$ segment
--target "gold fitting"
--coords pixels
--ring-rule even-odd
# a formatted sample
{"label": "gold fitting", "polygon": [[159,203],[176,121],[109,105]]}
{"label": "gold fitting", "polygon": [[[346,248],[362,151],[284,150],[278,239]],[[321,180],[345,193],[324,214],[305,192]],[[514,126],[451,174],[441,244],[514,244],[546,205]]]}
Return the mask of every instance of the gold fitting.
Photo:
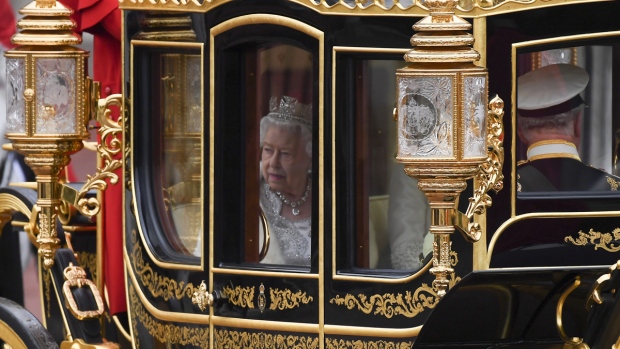
{"label": "gold fitting", "polygon": [[36,0],[36,3],[37,7],[42,8],[51,8],[55,5],[56,1],[57,0]]}
{"label": "gold fitting", "polygon": [[[86,272],[80,266],[74,266],[71,262],[68,267],[64,270],[63,274],[66,280],[63,285],[63,291],[66,301],[66,306],[75,317],[79,320],[92,318],[96,318],[102,315],[104,311],[103,301],[94,283],[90,280],[86,278]],[[90,288],[97,305],[97,310],[91,310],[83,311],[79,309],[72,292],[71,291],[71,287],[82,287],[87,286]]]}

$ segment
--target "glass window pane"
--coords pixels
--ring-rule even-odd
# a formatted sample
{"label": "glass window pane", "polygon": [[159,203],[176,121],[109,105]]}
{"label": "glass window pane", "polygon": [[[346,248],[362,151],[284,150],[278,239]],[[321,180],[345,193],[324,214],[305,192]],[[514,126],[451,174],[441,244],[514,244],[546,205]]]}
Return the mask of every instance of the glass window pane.
{"label": "glass window pane", "polygon": [[165,229],[168,240],[177,251],[187,255],[202,256],[202,207],[201,180],[202,160],[201,156],[202,108],[201,82],[202,76],[200,55],[182,54],[162,54],[160,67],[161,115],[162,128],[160,176],[165,210],[162,214],[169,228]]}
{"label": "glass window pane", "polygon": [[262,252],[259,256],[261,263],[310,266],[312,247],[312,221],[313,183],[312,170],[313,110],[312,106],[313,96],[312,72],[313,58],[309,51],[290,45],[281,44],[259,45],[256,50],[257,91],[252,95],[257,112],[256,121],[259,125],[260,135],[258,140],[259,156],[259,194],[260,208],[264,215],[269,233],[269,244],[266,250],[262,249],[265,244],[264,231],[261,226],[260,244]]}
{"label": "glass window pane", "polygon": [[[338,240],[347,244],[354,243],[353,248],[338,249],[339,252],[354,251],[355,255],[348,259],[354,268],[373,269],[381,269],[388,274],[390,270],[412,271],[420,269],[428,260],[431,252],[432,240],[429,234],[430,214],[427,199],[417,187],[417,180],[409,177],[404,173],[404,166],[395,162],[397,141],[396,132],[397,125],[393,118],[393,111],[396,105],[396,70],[406,64],[399,57],[392,60],[382,59],[352,59],[348,61],[353,68],[353,74],[349,75],[352,79],[346,87],[352,89],[353,104],[344,108],[351,111],[355,126],[354,148],[355,158],[351,175],[356,185],[349,187],[354,193],[355,226],[353,239]],[[343,138],[343,134],[337,130],[337,137]],[[347,100],[339,97],[338,101]]]}

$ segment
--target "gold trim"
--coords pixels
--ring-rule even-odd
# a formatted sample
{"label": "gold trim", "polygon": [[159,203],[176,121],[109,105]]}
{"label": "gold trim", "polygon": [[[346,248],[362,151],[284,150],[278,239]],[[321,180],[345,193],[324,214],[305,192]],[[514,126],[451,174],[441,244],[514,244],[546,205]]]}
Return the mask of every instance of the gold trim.
{"label": "gold trim", "polygon": [[[62,289],[64,296],[65,296],[66,306],[74,317],[80,320],[96,318],[100,317],[104,312],[104,306],[103,301],[98,290],[93,282],[86,278],[86,273],[80,266],[74,266],[71,262],[69,266],[64,269],[63,273],[65,280]],[[88,286],[97,305],[97,310],[80,310],[71,290],[72,287],[80,288],[84,286]]]}
{"label": "gold trim", "polygon": [[336,325],[331,325],[325,324],[324,334],[335,335],[342,335],[360,337],[377,337],[402,338],[417,337],[423,326],[418,326],[411,328],[387,328],[365,327],[344,326]]}
{"label": "gold trim", "polygon": [[[12,219],[12,214],[17,211],[25,215],[29,219],[31,218],[32,212],[26,205],[26,204],[17,197],[11,194],[7,193],[0,193],[0,213],[3,213],[0,216],[1,219],[0,224],[0,237],[2,234],[2,229],[6,223]],[[36,237],[32,234],[28,234],[28,238],[34,245],[38,247],[38,244],[36,244]],[[5,216],[4,213],[8,213],[6,212],[10,212],[10,216]]]}
{"label": "gold trim", "polygon": [[275,334],[260,332],[255,332],[239,331],[223,329],[214,329],[214,348],[219,349],[228,348],[232,349],[241,348],[267,348],[282,349],[286,348],[307,349],[315,349],[319,347],[319,337],[297,335]]}
{"label": "gold trim", "polygon": [[[401,315],[409,318],[413,318],[426,309],[433,309],[440,299],[438,295],[439,289],[435,286],[432,287],[423,282],[422,285],[413,292],[407,291],[404,296],[400,293],[396,295],[389,293],[367,296],[359,293],[358,297],[347,293],[343,298],[339,295],[329,300],[329,304],[334,304],[340,306],[344,306],[350,310],[356,309],[366,314],[381,315],[389,319],[397,315]],[[447,288],[451,288],[462,279],[451,272]],[[455,267],[458,263],[458,254],[454,251],[450,251],[450,265]]]}
{"label": "gold trim", "polygon": [[[191,326],[180,326],[172,324],[165,324],[152,316],[144,307],[132,286],[129,286],[129,297],[131,309],[131,322],[133,333],[139,333],[137,326],[138,322],[147,329],[149,334],[155,339],[163,343],[170,344],[191,345],[200,347],[209,341],[209,330],[204,328]],[[134,345],[140,348],[139,336],[134,336]]]}
{"label": "gold trim", "polygon": [[371,341],[366,341],[358,339],[346,339],[326,338],[326,349],[347,349],[351,348],[360,349],[374,349],[378,348],[387,349],[412,349],[414,342],[412,341],[401,342],[381,340]]}
{"label": "gold trim", "polygon": [[166,301],[173,299],[181,300],[186,297],[192,299],[193,294],[200,289],[194,286],[192,282],[185,284],[185,281],[178,281],[162,275],[153,270],[149,264],[144,259],[141,246],[137,241],[136,230],[133,228],[131,239],[132,239],[133,249],[131,256],[131,262],[129,265],[138,274],[142,286],[148,289],[153,297],[161,297]]}
{"label": "gold trim", "polygon": [[[577,246],[585,246],[588,244],[594,244],[594,250],[601,248],[609,252],[616,252],[620,251],[620,228],[616,228],[610,233],[603,233],[597,232],[592,229],[590,229],[588,233],[584,233],[584,232],[580,230],[576,239],[571,236],[566,236],[564,239],[565,242],[569,242]],[[615,245],[613,244],[615,241]]]}
{"label": "gold trim", "polygon": [[620,182],[619,182],[614,179],[610,177],[607,177],[607,183],[610,184],[610,190],[613,191],[617,191],[619,186]]}
{"label": "gold trim", "polygon": [[277,288],[270,288],[270,302],[269,310],[279,310],[292,309],[300,306],[300,304],[308,304],[313,301],[313,297],[308,295],[304,292],[300,290],[294,293],[290,290],[286,289],[284,290],[280,290]]}
{"label": "gold trim", "polygon": [[565,332],[563,326],[562,313],[564,304],[571,292],[578,288],[581,282],[578,275],[574,280],[572,285],[569,285],[562,293],[560,297],[556,306],[556,327],[559,337],[565,342],[565,346],[576,347],[576,348],[585,349],[589,348],[587,344],[583,343],[583,339],[575,337],[568,337]]}
{"label": "gold trim", "polygon": [[97,286],[98,284],[97,255],[92,253],[86,252],[76,252],[78,265],[83,268],[88,270],[90,274],[92,280]]}
{"label": "gold trim", "polygon": [[222,292],[226,297],[229,303],[241,307],[246,307],[251,309],[255,307],[253,301],[255,289],[253,286],[244,287],[236,286],[234,288],[227,286],[222,287]]}
{"label": "gold trim", "polygon": [[[420,0],[404,4],[399,1],[395,1],[393,6],[388,8],[383,1],[375,1],[368,4],[360,2],[353,3],[341,0],[332,5],[326,1],[304,0],[289,0],[325,15],[370,16],[415,16],[420,17],[428,14],[428,9],[422,5]],[[503,1],[493,6],[489,6],[491,2],[483,0],[476,0],[470,9],[457,8],[455,13],[464,18],[477,18],[547,7],[605,1],[609,0],[513,0]],[[223,4],[230,2],[232,0],[215,0],[211,1],[189,0],[166,0],[162,1],[150,0],[146,1],[136,0],[119,0],[119,7],[124,10],[185,11],[206,13]]]}
{"label": "gold trim", "polygon": [[0,338],[4,343],[5,349],[7,345],[12,349],[28,349],[24,342],[16,332],[6,323],[0,319]]}
{"label": "gold trim", "polygon": [[242,269],[218,268],[211,268],[211,272],[214,274],[228,274],[233,275],[256,276],[264,276],[268,277],[270,276],[282,278],[285,277],[289,277],[301,279],[317,279],[320,277],[316,274],[312,274],[304,272],[297,273],[289,272],[281,272],[252,270]]}
{"label": "gold trim", "polygon": [[[141,240],[146,249],[147,254],[155,265],[168,269],[175,269],[204,271],[205,262],[204,243],[201,247],[200,265],[165,262],[155,257],[144,237],[144,231],[139,215],[136,215],[135,220]],[[147,47],[186,48],[200,49],[200,56],[204,57],[204,43],[177,42],[161,41],[139,40],[131,40],[130,47],[130,59],[131,69],[130,76],[133,76],[134,56],[134,46]],[[125,154],[124,161],[129,157],[132,164],[128,164],[130,168],[130,188],[133,198],[137,198],[133,183],[135,183],[134,168],[134,150],[130,145],[134,143],[133,136],[134,124],[135,119],[133,106],[129,108],[130,142]],[[140,212],[138,205],[137,200],[132,200],[133,212]],[[134,92],[134,79],[131,79],[130,84],[131,96],[135,96]],[[201,182],[201,192],[204,192],[204,168],[201,174],[203,179]],[[201,149],[204,149],[204,124],[202,125],[203,133],[201,140]],[[204,200],[201,200],[201,212],[205,212],[204,204]],[[201,80],[201,89],[204,93],[204,76]],[[204,66],[203,59],[201,59],[201,70],[204,74]],[[202,231],[202,241],[204,241],[204,225]],[[201,150],[201,160],[204,165],[204,159]],[[204,111],[204,101],[200,109]]]}
{"label": "gold trim", "polygon": [[620,215],[620,211],[599,211],[595,212],[556,212],[534,213],[529,213],[511,217],[503,223],[500,226],[493,235],[489,243],[488,252],[489,260],[487,260],[487,269],[489,264],[491,256],[497,241],[501,235],[509,226],[522,220],[538,218],[597,218],[616,217]]}

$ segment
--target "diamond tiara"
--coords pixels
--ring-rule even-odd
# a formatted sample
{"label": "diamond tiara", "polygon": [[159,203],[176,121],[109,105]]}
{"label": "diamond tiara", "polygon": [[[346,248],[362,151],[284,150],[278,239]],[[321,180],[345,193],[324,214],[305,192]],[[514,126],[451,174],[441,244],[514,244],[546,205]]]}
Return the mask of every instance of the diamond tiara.
{"label": "diamond tiara", "polygon": [[268,116],[283,120],[295,121],[303,124],[312,127],[312,105],[299,103],[296,98],[287,96],[277,97],[273,96],[270,100],[269,107],[269,112]]}

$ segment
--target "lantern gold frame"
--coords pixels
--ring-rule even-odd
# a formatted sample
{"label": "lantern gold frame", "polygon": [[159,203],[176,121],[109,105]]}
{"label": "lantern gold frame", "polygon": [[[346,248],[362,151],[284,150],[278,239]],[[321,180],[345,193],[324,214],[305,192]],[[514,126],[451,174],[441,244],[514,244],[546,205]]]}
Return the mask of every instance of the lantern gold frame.
{"label": "lantern gold frame", "polygon": [[[411,37],[413,49],[405,54],[405,61],[410,62],[408,66],[397,71],[397,87],[398,153],[396,160],[405,165],[405,174],[418,179],[418,188],[423,191],[430,203],[431,215],[430,233],[434,235],[433,250],[433,267],[429,270],[435,277],[433,284],[440,298],[444,296],[449,284],[449,277],[454,271],[450,265],[451,235],[457,227],[469,241],[475,242],[481,239],[481,226],[471,220],[475,214],[481,214],[492,202],[487,193],[491,188],[498,191],[502,188],[503,147],[500,139],[502,132],[503,101],[497,97],[490,102],[490,111],[487,106],[487,69],[474,64],[481,55],[471,47],[474,41],[473,36],[465,31],[471,29],[471,24],[453,14],[459,0],[429,0],[430,15],[417,22],[412,28],[420,33]],[[458,198],[467,185],[467,180],[475,177],[477,185],[466,213],[458,212]]]}
{"label": "lantern gold frame", "polygon": [[[88,52],[72,46],[81,43],[81,37],[71,31],[77,26],[69,17],[72,11],[54,0],[39,0],[29,4],[19,11],[24,17],[18,21],[18,28],[23,29],[11,39],[18,47],[5,53],[7,60],[7,75],[10,87],[7,105],[7,138],[12,141],[12,149],[25,156],[25,162],[32,169],[36,176],[38,199],[33,209],[30,224],[24,228],[36,237],[36,244],[45,267],[49,269],[54,263],[55,250],[61,246],[57,233],[56,222],[61,206],[69,204],[74,205],[84,215],[91,216],[98,213],[100,204],[96,198],[85,198],[90,189],[106,189],[106,178],[115,184],[119,178],[112,172],[122,166],[120,161],[111,158],[121,150],[121,124],[111,119],[109,106],[114,105],[121,106],[121,95],[114,95],[99,101],[99,84],[91,80],[86,74]],[[82,189],[77,190],[60,183],[60,172],[70,163],[70,155],[82,149],[84,140],[89,139],[88,122],[97,119],[101,125],[98,131],[103,138],[98,148],[104,162],[103,168],[98,168],[96,176],[90,176]]]}

